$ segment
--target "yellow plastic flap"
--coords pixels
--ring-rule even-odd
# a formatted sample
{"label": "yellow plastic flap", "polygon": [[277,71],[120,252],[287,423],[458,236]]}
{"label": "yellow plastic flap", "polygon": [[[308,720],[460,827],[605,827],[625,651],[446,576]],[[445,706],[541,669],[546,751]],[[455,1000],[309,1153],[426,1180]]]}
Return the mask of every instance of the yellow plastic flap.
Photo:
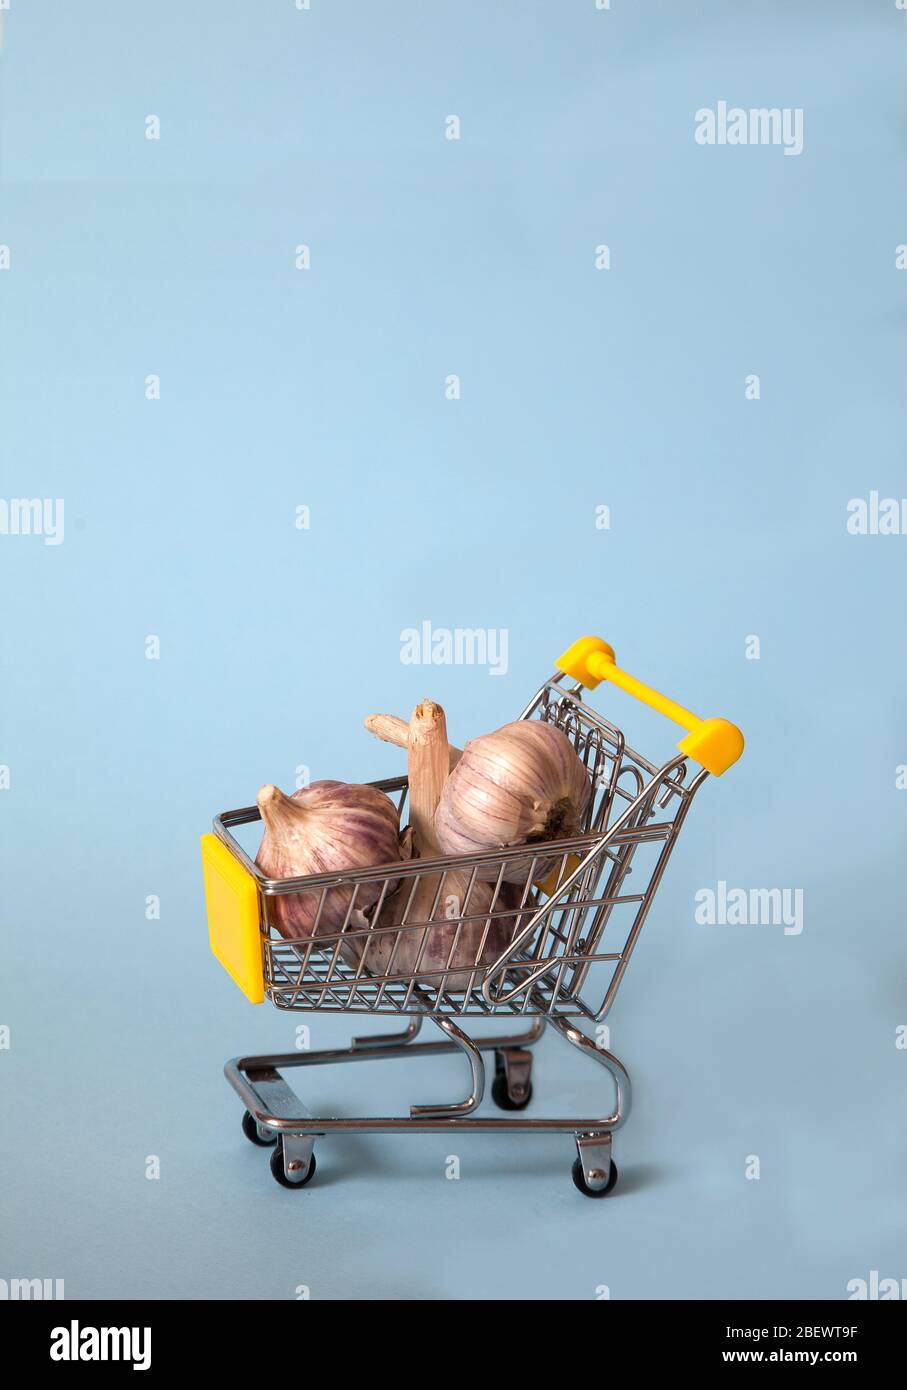
{"label": "yellow plastic flap", "polygon": [[547,896],[553,896],[559,884],[572,874],[582,861],[580,855],[572,854],[567,857],[567,862],[562,874],[560,859],[543,879],[534,880],[534,886]]}
{"label": "yellow plastic flap", "polygon": [[208,833],[200,838],[211,951],[251,1003],[260,1004],[264,999],[264,991],[258,894],[255,880],[216,835]]}

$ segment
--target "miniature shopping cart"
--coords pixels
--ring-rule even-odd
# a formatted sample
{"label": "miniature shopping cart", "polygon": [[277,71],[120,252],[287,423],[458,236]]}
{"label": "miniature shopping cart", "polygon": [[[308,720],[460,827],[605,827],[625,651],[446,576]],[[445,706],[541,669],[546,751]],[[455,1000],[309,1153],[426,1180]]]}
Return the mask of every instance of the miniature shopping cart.
{"label": "miniature shopping cart", "polygon": [[[743,738],[737,727],[722,719],[701,719],[619,669],[610,646],[596,638],[582,638],[566,652],[521,716],[552,722],[570,738],[594,788],[581,834],[558,841],[288,880],[272,880],[263,875],[232,832],[259,819],[257,806],[222,813],[202,842],[210,941],[216,957],[253,1004],[268,999],[280,1010],[394,1015],[402,1027],[386,1035],[354,1037],[347,1048],[236,1058],[226,1064],[225,1075],[244,1103],[243,1130],[252,1143],[273,1146],[270,1171],[284,1187],[303,1188],[315,1173],[314,1140],[335,1131],[376,1132],[554,1131],[573,1134],[578,1149],[572,1177],[580,1192],[599,1198],[612,1190],[618,1174],[611,1155],[612,1136],[630,1113],[630,1080],[619,1059],[579,1024],[599,1024],[608,1014],[694,795],[710,773],[720,775],[742,754]],[[309,1114],[282,1075],[295,1067],[462,1051],[472,1073],[469,1094],[457,1102],[414,1105],[408,1116],[352,1118]],[[532,1052],[546,1025],[609,1073],[614,1083],[614,1106],[609,1114],[564,1118],[522,1116],[532,1097]],[[604,680],[618,686],[687,729],[675,756],[659,767],[628,747],[619,728],[592,710],[582,696]],[[344,922],[335,930],[306,939],[283,939],[272,922],[272,902],[283,893],[325,894],[338,886],[352,890]],[[425,965],[424,946],[455,873],[457,910],[447,961]],[[505,1035],[472,1037],[461,1025],[470,1018],[511,1019],[513,1027]],[[506,1116],[476,1115],[485,1090],[484,1051],[496,1057],[490,1096]],[[405,806],[408,779],[401,777],[372,784]],[[442,1039],[416,1042],[426,1016],[442,1031]],[[399,946],[376,954],[371,944],[389,933]],[[421,933],[422,949],[402,949],[411,933]],[[509,942],[489,961],[487,940]],[[435,886],[428,912],[422,877]],[[357,909],[357,898],[370,904],[370,917]],[[397,956],[410,962],[407,969],[394,969]],[[398,910],[381,915],[393,896]],[[476,944],[465,959],[463,942]]]}

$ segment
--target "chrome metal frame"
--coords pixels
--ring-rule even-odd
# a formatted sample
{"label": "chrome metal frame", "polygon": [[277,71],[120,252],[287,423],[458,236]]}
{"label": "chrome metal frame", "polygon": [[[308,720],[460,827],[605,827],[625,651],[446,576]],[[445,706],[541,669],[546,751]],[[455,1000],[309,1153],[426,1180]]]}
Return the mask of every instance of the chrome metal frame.
{"label": "chrome metal frame", "polygon": [[[391,1133],[403,1131],[416,1132],[508,1131],[573,1133],[588,1189],[594,1192],[608,1187],[611,1174],[611,1136],[625,1123],[631,1108],[631,1080],[617,1056],[601,1047],[563,1017],[538,1017],[524,1034],[471,1039],[449,1017],[436,1016],[432,1019],[447,1036],[446,1040],[414,1043],[422,1021],[418,1016],[403,1034],[352,1039],[349,1048],[236,1058],[226,1063],[225,1074],[254,1121],[261,1141],[280,1138],[283,1171],[286,1182],[305,1180],[316,1139],[334,1131]],[[297,1067],[409,1055],[462,1051],[470,1061],[471,1091],[463,1101],[411,1106],[409,1116],[377,1117],[316,1116],[307,1111],[280,1072]],[[584,1054],[600,1063],[611,1075],[615,1090],[614,1108],[608,1115],[578,1118],[554,1118],[473,1116],[485,1092],[485,1067],[482,1051],[494,1050],[509,1081],[510,1063],[520,1068],[522,1090],[527,1090],[532,1066],[525,1063],[526,1049],[540,1039],[545,1022]],[[511,1096],[517,1087],[507,1086]]]}
{"label": "chrome metal frame", "polygon": [[[583,703],[581,688],[558,673],[544,683],[520,717],[552,721],[571,738],[594,787],[582,835],[538,845],[287,880],[271,880],[262,874],[231,832],[260,818],[257,806],[224,813],[214,821],[215,832],[256,880],[259,896],[265,992],[278,1009],[399,1015],[406,1020],[402,1032],[353,1038],[348,1048],[232,1059],[224,1071],[250,1114],[259,1142],[279,1141],[277,1174],[285,1184],[302,1184],[308,1177],[315,1138],[334,1131],[416,1132],[500,1130],[573,1132],[584,1189],[594,1196],[611,1186],[611,1139],[630,1110],[630,1078],[619,1059],[580,1029],[575,1019],[602,1020],[609,1011],[694,795],[708,775],[678,755],[659,767],[627,747],[622,732]],[[309,1065],[457,1051],[468,1059],[471,1089],[462,1101],[412,1106],[408,1117],[312,1116],[279,1073]],[[486,1090],[483,1052],[493,1050],[504,1087],[498,1102],[519,1110],[531,1093],[531,1052],[546,1025],[610,1073],[615,1089],[614,1107],[608,1115],[576,1118],[482,1117],[475,1114]],[[286,940],[275,927],[271,907],[275,897],[292,892],[318,896],[312,937]],[[500,1037],[470,1037],[455,1020],[471,1016],[530,1018],[529,1029]],[[624,888],[640,850],[650,858],[636,894]],[[405,807],[407,778],[373,783]],[[441,921],[453,939],[443,960],[432,957]],[[415,1041],[427,1015],[445,1036],[432,1042]],[[339,896],[346,906],[339,926],[327,909]],[[607,927],[610,946],[620,914],[625,924],[610,950],[602,949]],[[439,913],[453,886],[456,912]]]}

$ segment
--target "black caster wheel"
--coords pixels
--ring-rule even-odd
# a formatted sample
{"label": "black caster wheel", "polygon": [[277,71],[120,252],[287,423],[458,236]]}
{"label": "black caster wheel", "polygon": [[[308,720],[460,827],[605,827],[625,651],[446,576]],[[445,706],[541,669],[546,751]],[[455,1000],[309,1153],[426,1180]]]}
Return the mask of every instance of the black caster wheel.
{"label": "black caster wheel", "polygon": [[316,1171],[316,1159],[313,1151],[308,1169],[304,1177],[296,1182],[287,1178],[284,1169],[284,1155],[282,1139],[279,1139],[275,1148],[270,1157],[270,1166],[271,1172],[276,1181],[283,1186],[293,1190],[305,1187],[312,1179]]}
{"label": "black caster wheel", "polygon": [[501,1073],[496,1076],[492,1082],[491,1093],[494,1103],[501,1109],[507,1111],[521,1111],[527,1108],[532,1098],[532,1084],[528,1083],[525,1095],[516,1101],[510,1096],[505,1075]]}
{"label": "black caster wheel", "polygon": [[243,1112],[242,1123],[242,1130],[248,1140],[258,1146],[265,1147],[269,1147],[275,1143],[277,1138],[276,1134],[272,1137],[267,1138],[262,1138],[258,1131],[256,1122],[251,1114],[247,1110]]}
{"label": "black caster wheel", "polygon": [[587,1184],[583,1168],[578,1157],[573,1163],[572,1176],[574,1184],[583,1195],[592,1198],[601,1198],[609,1194],[616,1185],[618,1178],[618,1168],[612,1159],[608,1182],[602,1189],[592,1189]]}

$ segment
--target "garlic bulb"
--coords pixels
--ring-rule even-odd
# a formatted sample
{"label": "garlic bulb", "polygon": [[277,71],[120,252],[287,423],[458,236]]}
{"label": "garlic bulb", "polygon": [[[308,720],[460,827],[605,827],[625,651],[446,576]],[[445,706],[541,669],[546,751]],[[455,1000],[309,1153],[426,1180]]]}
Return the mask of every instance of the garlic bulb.
{"label": "garlic bulb", "polygon": [[[472,855],[485,850],[538,843],[580,835],[591,792],[590,777],[567,736],[557,726],[536,719],[513,722],[494,732],[471,740],[445,782],[434,820],[435,837],[444,855]],[[504,877],[513,882],[524,881],[528,870],[507,866]],[[480,877],[496,879],[500,865],[477,870]],[[542,876],[551,860],[536,865],[536,877]]]}
{"label": "garlic bulb", "polygon": [[[398,861],[404,854],[399,835],[399,817],[393,802],[382,792],[371,786],[324,780],[288,796],[272,785],[263,786],[256,797],[264,824],[264,833],[256,859],[257,866],[271,879],[280,879],[356,870]],[[349,885],[268,897],[269,918],[285,938],[304,938],[336,931],[344,921],[355,887]],[[363,910],[374,905],[380,895],[382,882],[357,886],[354,907]]]}
{"label": "garlic bulb", "polygon": [[[522,893],[516,887],[503,882],[494,896],[495,885],[475,879],[470,885],[471,874],[447,871],[438,889],[442,874],[431,875],[414,888],[412,879],[404,879],[395,893],[385,899],[377,913],[370,912],[350,929],[357,934],[341,942],[341,955],[357,969],[365,952],[362,975],[409,979],[418,968],[421,984],[454,991],[482,985],[483,970],[493,963],[536,909],[531,901],[518,913]],[[405,915],[409,924],[429,920],[432,925],[405,927],[399,931],[376,930],[400,925]],[[364,923],[368,925],[369,935],[358,934]],[[471,919],[458,924],[460,916]]]}

